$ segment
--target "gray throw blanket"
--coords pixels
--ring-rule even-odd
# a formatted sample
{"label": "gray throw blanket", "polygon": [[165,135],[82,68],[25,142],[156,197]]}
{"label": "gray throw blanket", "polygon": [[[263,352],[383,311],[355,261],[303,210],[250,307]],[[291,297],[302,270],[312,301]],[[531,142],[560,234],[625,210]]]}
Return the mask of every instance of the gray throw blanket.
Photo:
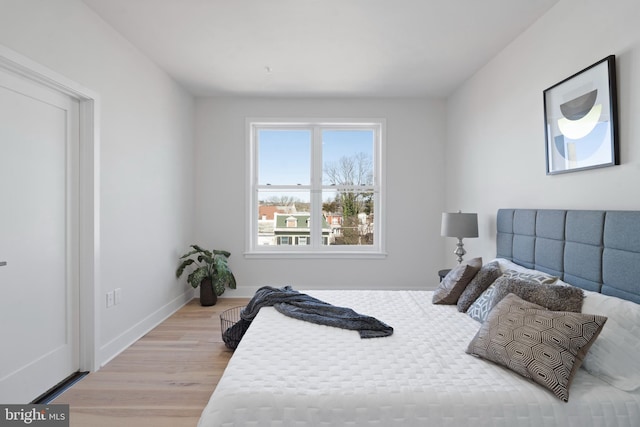
{"label": "gray throw blanket", "polygon": [[358,331],[361,338],[372,338],[389,336],[393,334],[393,328],[373,317],[360,314],[349,308],[335,306],[294,290],[289,286],[278,288],[266,286],[259,289],[240,315],[241,319],[223,333],[223,340],[228,348],[235,349],[254,318],[262,307],[272,306],[281,313],[290,317],[318,324]]}

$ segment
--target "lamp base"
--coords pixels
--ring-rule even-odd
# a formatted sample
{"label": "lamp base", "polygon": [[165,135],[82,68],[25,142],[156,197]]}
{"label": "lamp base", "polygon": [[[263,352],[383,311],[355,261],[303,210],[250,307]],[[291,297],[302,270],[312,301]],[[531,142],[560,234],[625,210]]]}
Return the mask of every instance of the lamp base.
{"label": "lamp base", "polygon": [[457,247],[455,251],[453,253],[458,256],[457,257],[458,264],[461,264],[463,260],[463,256],[467,253],[463,246],[462,238],[458,238]]}

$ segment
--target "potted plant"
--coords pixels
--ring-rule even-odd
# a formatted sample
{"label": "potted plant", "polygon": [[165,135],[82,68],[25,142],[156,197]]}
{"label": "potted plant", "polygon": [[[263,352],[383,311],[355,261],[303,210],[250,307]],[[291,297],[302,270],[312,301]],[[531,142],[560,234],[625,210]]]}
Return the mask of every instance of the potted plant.
{"label": "potted plant", "polygon": [[191,245],[192,250],[180,257],[181,263],[176,271],[176,277],[179,278],[183,273],[186,267],[195,264],[195,269],[187,276],[187,282],[194,288],[200,287],[200,299],[201,305],[206,306],[216,305],[217,297],[224,294],[226,285],[233,289],[237,288],[234,275],[228,265],[228,259],[231,253],[223,250],[215,250],[211,251],[203,249],[197,245]]}

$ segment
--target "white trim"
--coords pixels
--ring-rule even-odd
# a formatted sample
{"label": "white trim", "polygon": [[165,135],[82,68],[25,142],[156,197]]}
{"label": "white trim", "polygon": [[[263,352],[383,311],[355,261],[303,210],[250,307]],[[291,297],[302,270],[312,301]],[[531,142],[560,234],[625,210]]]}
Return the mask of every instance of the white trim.
{"label": "white trim", "polygon": [[[254,144],[251,143],[255,136],[254,134],[255,130],[251,125],[255,120],[247,118],[245,121],[245,145],[246,149],[245,154],[246,167],[245,174],[245,189],[252,189],[254,185],[251,180],[255,175],[253,171],[256,155]],[[253,236],[257,236],[258,232],[258,220],[254,221],[253,216],[257,215],[253,211],[253,196],[251,191],[246,191],[245,222],[245,228],[246,232],[245,239],[245,255],[252,248],[253,242]]]}
{"label": "white trim", "polygon": [[99,120],[100,114],[98,101],[96,97],[81,101],[80,108],[80,141],[80,241],[80,281],[82,285],[80,291],[80,370],[96,371],[99,367],[98,355],[99,331],[99,321],[98,314],[101,308],[100,287],[100,174],[99,137],[100,133]]}
{"label": "white trim", "polygon": [[100,196],[99,173],[99,99],[96,93],[76,83],[0,44],[0,67],[23,77],[69,96],[79,101],[80,150],[79,157],[80,166],[79,175],[80,186],[79,227],[79,252],[80,308],[79,319],[80,333],[79,366],[81,370],[93,371],[98,369],[97,348],[99,329],[97,314],[100,306],[96,291],[99,287],[99,256],[100,252],[99,225],[99,200]]}
{"label": "white trim", "polygon": [[65,96],[70,107],[67,113],[67,127],[71,132],[67,131],[66,151],[67,155],[65,170],[67,180],[66,185],[66,213],[67,253],[66,257],[68,278],[71,282],[70,291],[67,296],[67,305],[73,309],[67,309],[67,321],[68,333],[75,338],[71,341],[74,345],[72,351],[73,362],[72,366],[79,368],[80,342],[79,330],[80,326],[80,288],[79,284],[80,242],[80,228],[79,224],[80,206],[80,173],[79,169],[80,163],[79,157],[80,143],[80,103],[75,99]]}
{"label": "white trim", "polygon": [[267,251],[261,252],[254,251],[252,252],[245,252],[243,256],[247,259],[276,259],[283,258],[310,259],[383,259],[387,256],[387,252],[378,252],[346,251],[328,251],[324,252],[298,251],[291,251],[289,246],[285,246],[285,250],[268,252]]}
{"label": "white trim", "polygon": [[100,358],[102,361],[100,367],[104,366],[125,350],[184,306],[194,298],[194,290],[188,290],[146,317],[100,348]]}
{"label": "white trim", "polygon": [[[264,285],[255,285],[251,286],[244,286],[241,288],[225,291],[224,297],[218,297],[218,304],[226,298],[252,298],[258,289],[259,289]],[[426,287],[424,283],[412,284],[403,285],[402,290],[405,291],[424,291],[433,290],[435,286]],[[320,288],[316,286],[311,286],[301,282],[300,284],[294,288],[305,293],[309,291],[318,290],[326,290],[326,288]],[[399,289],[392,284],[390,284],[381,288],[375,288],[379,290],[397,291]]]}

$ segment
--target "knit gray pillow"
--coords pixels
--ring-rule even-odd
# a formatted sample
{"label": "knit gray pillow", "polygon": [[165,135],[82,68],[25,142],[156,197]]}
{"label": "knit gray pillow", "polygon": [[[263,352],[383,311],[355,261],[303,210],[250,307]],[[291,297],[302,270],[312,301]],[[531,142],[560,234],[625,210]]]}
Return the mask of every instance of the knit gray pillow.
{"label": "knit gray pillow", "polygon": [[541,284],[513,277],[508,277],[503,275],[494,282],[495,288],[491,306],[492,308],[509,293],[513,293],[525,300],[544,307],[550,310],[557,311],[581,312],[584,295],[583,290],[577,287],[545,284]]}
{"label": "knit gray pillow", "polygon": [[463,291],[457,302],[457,310],[465,313],[474,302],[502,273],[499,265],[497,261],[494,261],[483,266]]}

